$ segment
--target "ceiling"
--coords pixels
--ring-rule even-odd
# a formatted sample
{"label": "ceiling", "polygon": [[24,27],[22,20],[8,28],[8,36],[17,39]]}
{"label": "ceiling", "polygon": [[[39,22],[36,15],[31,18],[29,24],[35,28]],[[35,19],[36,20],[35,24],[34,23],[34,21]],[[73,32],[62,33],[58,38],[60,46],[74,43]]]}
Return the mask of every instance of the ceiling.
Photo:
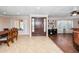
{"label": "ceiling", "polygon": [[[51,16],[55,16],[58,17],[59,16],[61,17],[65,16],[63,17],[68,16],[70,16],[70,12],[74,10],[72,9],[76,6],[72,7],[74,6],[0,6],[0,15],[14,16],[18,15],[19,16],[26,16],[32,14],[42,14]],[[77,7],[76,5],[77,9],[79,9],[78,5]]]}

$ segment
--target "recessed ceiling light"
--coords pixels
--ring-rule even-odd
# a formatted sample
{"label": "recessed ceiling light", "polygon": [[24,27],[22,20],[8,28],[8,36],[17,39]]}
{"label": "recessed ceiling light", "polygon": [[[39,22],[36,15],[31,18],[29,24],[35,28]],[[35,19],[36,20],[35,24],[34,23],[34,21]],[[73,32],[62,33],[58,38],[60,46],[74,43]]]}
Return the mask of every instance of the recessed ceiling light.
{"label": "recessed ceiling light", "polygon": [[3,12],[3,14],[8,14],[5,12]]}
{"label": "recessed ceiling light", "polygon": [[39,7],[35,7],[39,10],[41,8]]}

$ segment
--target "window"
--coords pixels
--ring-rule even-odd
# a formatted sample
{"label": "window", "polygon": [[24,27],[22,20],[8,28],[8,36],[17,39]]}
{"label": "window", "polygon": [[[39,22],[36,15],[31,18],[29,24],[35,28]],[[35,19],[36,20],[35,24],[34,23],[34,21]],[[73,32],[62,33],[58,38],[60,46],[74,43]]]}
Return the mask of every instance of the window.
{"label": "window", "polygon": [[24,24],[23,20],[20,20],[19,23],[19,28],[20,30],[24,30]]}
{"label": "window", "polygon": [[72,21],[58,21],[59,28],[67,29],[71,29],[73,26],[73,25]]}
{"label": "window", "polygon": [[15,20],[14,23],[14,27],[18,29],[19,30],[24,30],[24,21],[22,20]]}
{"label": "window", "polygon": [[32,18],[32,32],[34,32],[34,18]]}
{"label": "window", "polygon": [[71,30],[73,27],[73,21],[71,20],[59,20],[58,22],[57,20],[57,25],[58,33],[72,33],[72,30]]}

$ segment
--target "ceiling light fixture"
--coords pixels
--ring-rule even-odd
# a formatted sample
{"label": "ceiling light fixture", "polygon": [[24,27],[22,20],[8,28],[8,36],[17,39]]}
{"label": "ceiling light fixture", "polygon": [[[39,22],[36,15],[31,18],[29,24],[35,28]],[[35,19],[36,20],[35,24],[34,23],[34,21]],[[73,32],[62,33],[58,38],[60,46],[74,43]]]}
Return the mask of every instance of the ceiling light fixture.
{"label": "ceiling light fixture", "polygon": [[79,15],[79,11],[78,11],[77,7],[74,7],[72,13],[71,11],[71,16],[75,16]]}
{"label": "ceiling light fixture", "polygon": [[72,11],[71,14],[71,16],[77,16],[78,12],[76,11]]}

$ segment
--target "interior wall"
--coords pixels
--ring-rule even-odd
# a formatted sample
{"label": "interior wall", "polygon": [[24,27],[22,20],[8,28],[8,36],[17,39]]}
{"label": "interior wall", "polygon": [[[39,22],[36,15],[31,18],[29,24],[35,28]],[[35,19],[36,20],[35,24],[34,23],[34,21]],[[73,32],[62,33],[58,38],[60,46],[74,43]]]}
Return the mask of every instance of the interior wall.
{"label": "interior wall", "polygon": [[24,24],[24,30],[19,30],[19,35],[29,35],[30,33],[30,22],[29,18],[30,20],[29,16],[13,16],[12,18],[11,16],[10,23],[11,21],[11,26],[9,27],[15,27],[15,25],[14,25],[17,20],[23,20]]}
{"label": "interior wall", "polygon": [[[56,21],[55,26],[56,29],[57,27],[57,21],[62,20],[72,20],[73,22],[73,28],[79,28],[79,23],[78,25],[79,18],[73,18],[67,17],[69,18],[63,17],[65,18],[61,17],[61,18],[50,17],[47,19],[51,20],[55,20]],[[72,33],[72,30],[70,30],[65,33]],[[61,32],[60,30],[58,33]]]}
{"label": "interior wall", "polygon": [[[0,16],[0,31],[2,31],[4,27],[5,28],[10,28],[14,27],[14,22],[17,20],[23,20],[24,22],[24,30],[23,31],[19,31],[19,34],[22,35],[29,35],[30,33],[30,17],[28,16]],[[55,21],[60,20],[72,20],[73,22],[73,28],[79,28],[79,24],[78,21],[79,23],[79,18],[60,18],[50,17],[47,19],[52,20],[57,20]],[[56,27],[54,28],[57,28],[57,25],[55,25]],[[70,32],[69,30],[68,32]]]}
{"label": "interior wall", "polygon": [[[30,33],[30,22],[29,24],[30,20],[30,17],[28,16],[13,16],[15,17],[11,17],[10,21],[11,25],[10,27],[14,27],[14,23],[16,20],[20,20],[19,19],[24,21],[24,27],[25,27],[23,31],[19,31],[19,34],[22,35],[29,35]],[[57,21],[60,20],[72,20],[73,22],[73,28],[79,28],[79,23],[78,25],[79,18],[58,18],[50,17],[47,19],[52,20],[56,20],[55,28],[57,28]],[[66,32],[68,33],[72,33],[72,30],[68,31]]]}
{"label": "interior wall", "polygon": [[0,31],[1,31],[5,28],[10,28],[10,19],[7,17],[0,17]]}
{"label": "interior wall", "polygon": [[75,28],[79,28],[79,19],[74,19],[73,22],[73,27]]}

